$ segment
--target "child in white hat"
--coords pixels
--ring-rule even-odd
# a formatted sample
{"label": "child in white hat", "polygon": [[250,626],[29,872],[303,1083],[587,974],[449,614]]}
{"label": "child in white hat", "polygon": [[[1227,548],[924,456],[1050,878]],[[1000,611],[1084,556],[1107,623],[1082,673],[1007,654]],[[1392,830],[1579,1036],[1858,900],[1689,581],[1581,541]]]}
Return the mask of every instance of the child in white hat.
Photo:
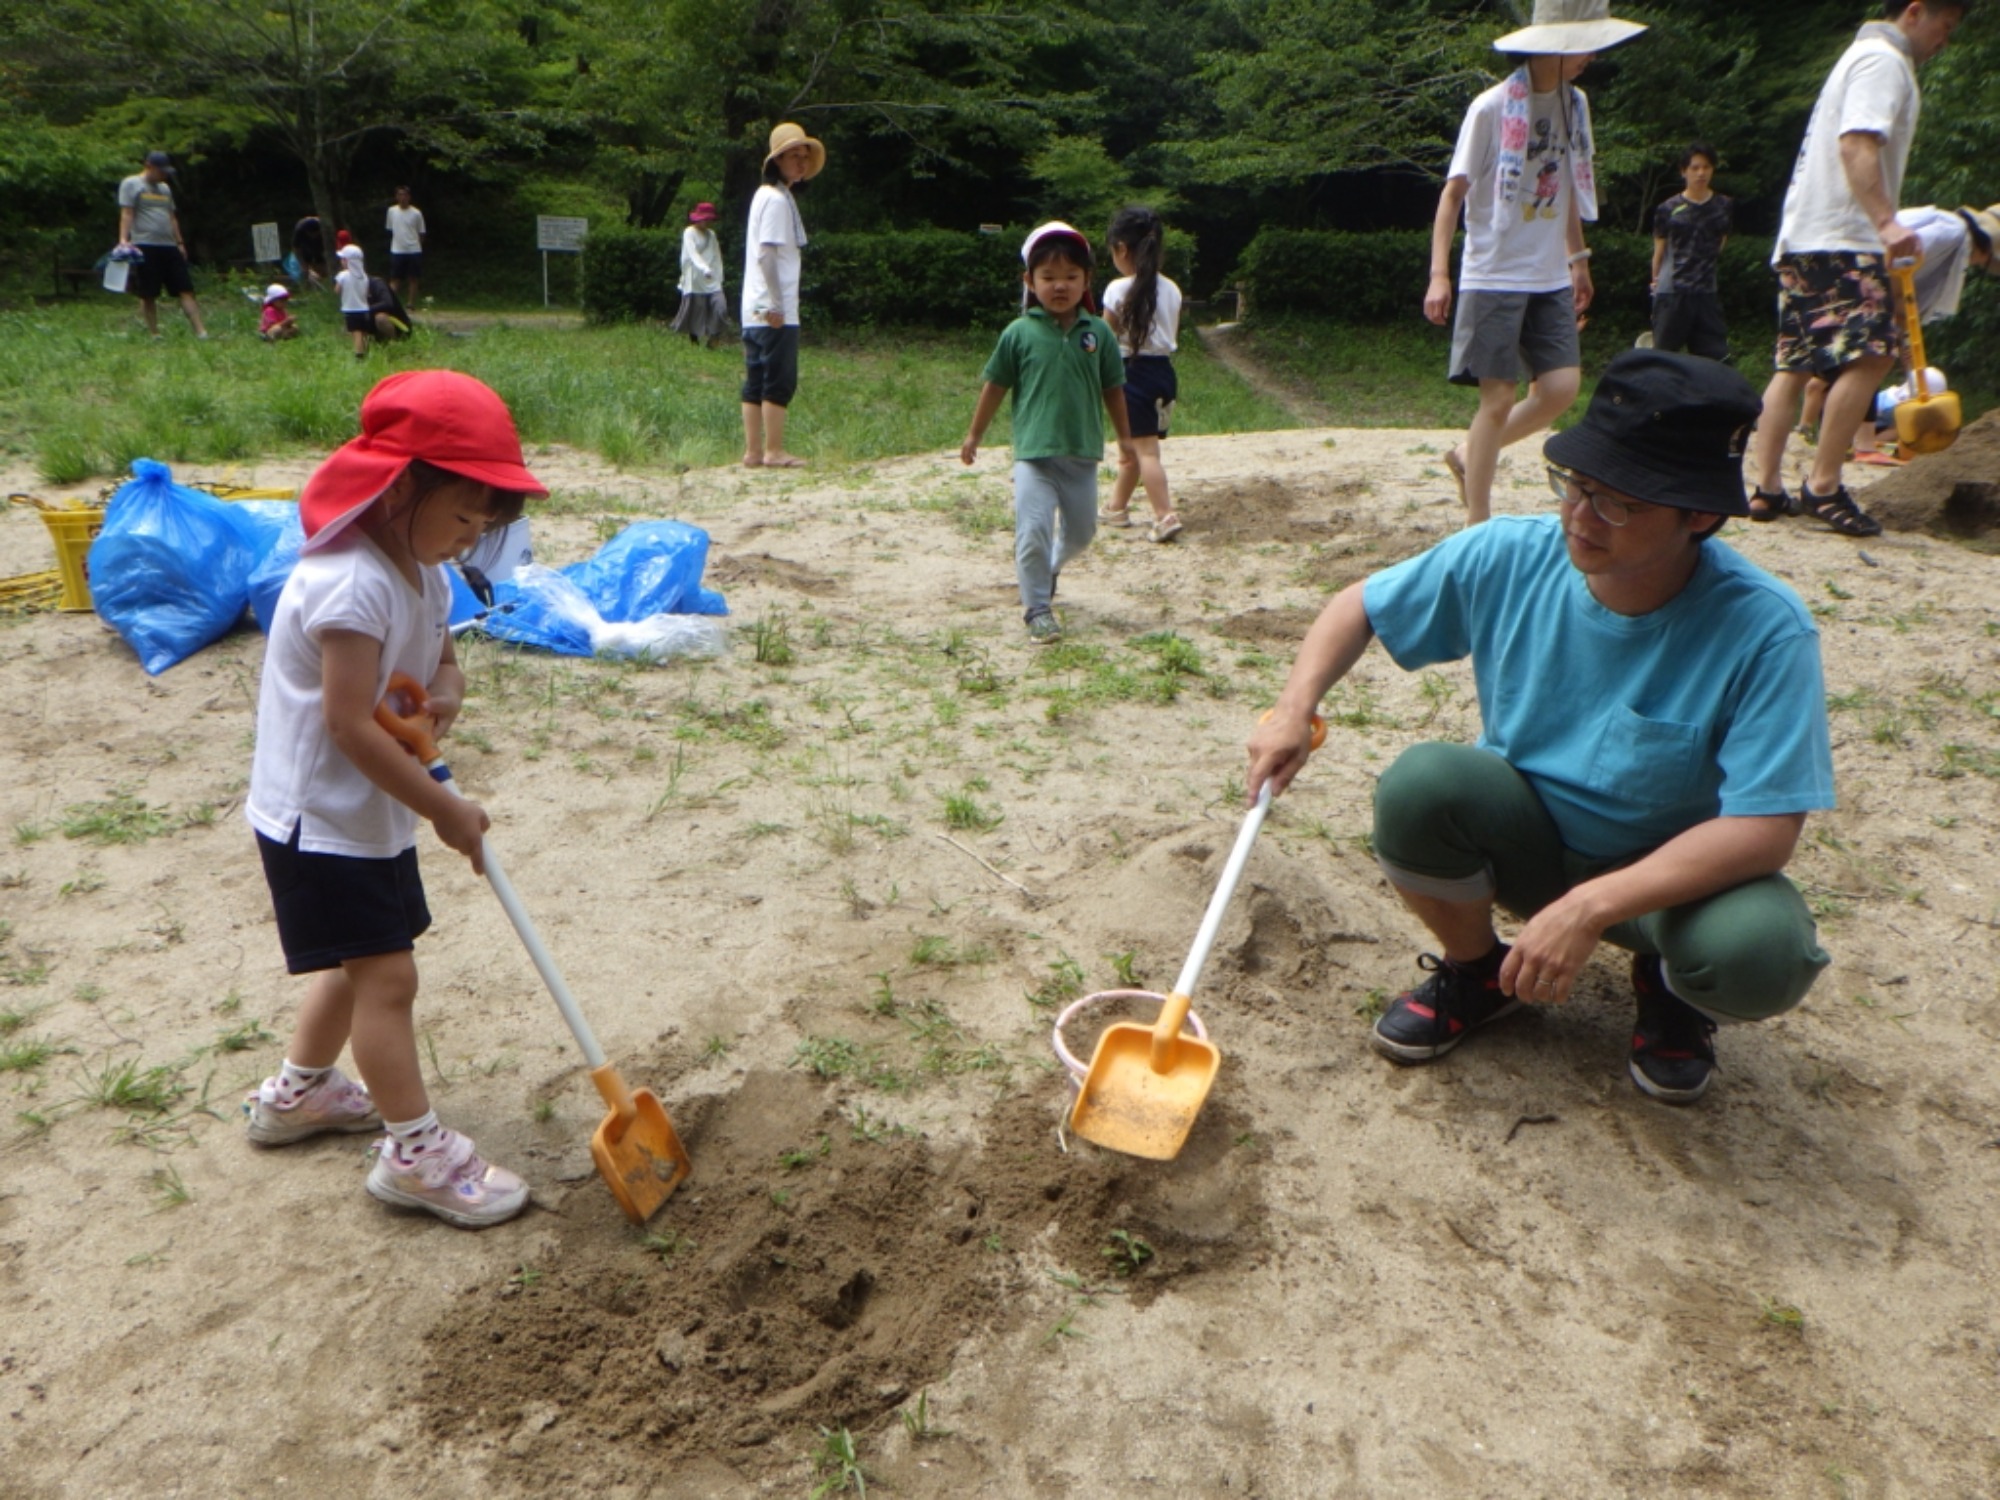
{"label": "child in white hat", "polygon": [[[1434,220],[1425,316],[1440,326],[1452,318],[1454,291],[1449,260],[1462,209],[1466,228],[1448,375],[1454,384],[1477,385],[1481,404],[1463,440],[1445,455],[1471,525],[1487,520],[1499,451],[1546,427],[1573,403],[1580,387],[1579,321],[1594,294],[1582,225],[1597,218],[1589,109],[1574,81],[1597,53],[1639,34],[1645,27],[1609,17],[1607,0],[1536,0],[1532,24],[1493,43],[1518,64],[1504,81],[1475,98],[1464,119]],[[1525,371],[1528,394],[1516,404],[1517,383]]]}
{"label": "child in white hat", "polygon": [[349,244],[339,249],[337,255],[341,263],[341,269],[335,280],[345,327],[352,339],[354,356],[357,360],[365,358],[372,321],[368,297],[368,281],[364,253],[359,245]]}
{"label": "child in white hat", "polygon": [[282,284],[273,283],[265,290],[259,328],[259,337],[267,342],[289,340],[297,336],[298,328],[289,306],[290,289]]}

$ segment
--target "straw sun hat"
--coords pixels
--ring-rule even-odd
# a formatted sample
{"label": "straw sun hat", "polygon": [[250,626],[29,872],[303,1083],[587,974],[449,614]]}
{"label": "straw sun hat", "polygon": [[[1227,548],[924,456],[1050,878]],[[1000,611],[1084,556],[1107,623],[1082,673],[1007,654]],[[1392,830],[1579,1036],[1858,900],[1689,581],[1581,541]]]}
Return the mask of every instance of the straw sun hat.
{"label": "straw sun hat", "polygon": [[819,174],[826,162],[826,149],[822,142],[809,136],[801,126],[788,121],[774,126],[769,137],[769,149],[763,165],[767,166],[784,151],[801,144],[809,150],[809,162],[803,180],[809,180]]}
{"label": "straw sun hat", "polygon": [[1531,25],[1496,39],[1494,49],[1514,54],[1575,55],[1602,51],[1628,40],[1647,29],[1644,25],[1613,19],[1609,12],[1609,0],[1535,0]]}

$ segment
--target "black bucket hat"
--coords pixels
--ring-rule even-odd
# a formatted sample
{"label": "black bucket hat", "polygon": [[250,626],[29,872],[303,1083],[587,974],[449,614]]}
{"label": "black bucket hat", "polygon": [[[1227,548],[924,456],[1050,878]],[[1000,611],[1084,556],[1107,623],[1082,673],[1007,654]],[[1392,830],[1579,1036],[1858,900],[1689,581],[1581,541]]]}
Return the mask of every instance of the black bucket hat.
{"label": "black bucket hat", "polygon": [[1742,516],[1749,514],[1742,478],[1742,458],[1749,433],[1761,414],[1761,396],[1740,373],[1716,360],[1635,348],[1616,356],[1602,373],[1582,421],[1547,440],[1543,454],[1551,462],[1601,482],[1640,501],[1711,514]]}

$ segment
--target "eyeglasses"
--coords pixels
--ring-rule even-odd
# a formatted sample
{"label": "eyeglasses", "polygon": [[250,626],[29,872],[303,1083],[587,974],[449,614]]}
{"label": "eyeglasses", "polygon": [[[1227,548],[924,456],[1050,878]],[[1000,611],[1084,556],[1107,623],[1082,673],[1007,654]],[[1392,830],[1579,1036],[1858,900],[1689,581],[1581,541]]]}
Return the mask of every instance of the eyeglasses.
{"label": "eyeglasses", "polygon": [[1641,502],[1629,502],[1606,491],[1589,486],[1572,471],[1551,465],[1546,468],[1551,492],[1560,500],[1568,500],[1573,495],[1581,496],[1589,505],[1594,514],[1606,525],[1616,528],[1623,528],[1637,512],[1652,508]]}

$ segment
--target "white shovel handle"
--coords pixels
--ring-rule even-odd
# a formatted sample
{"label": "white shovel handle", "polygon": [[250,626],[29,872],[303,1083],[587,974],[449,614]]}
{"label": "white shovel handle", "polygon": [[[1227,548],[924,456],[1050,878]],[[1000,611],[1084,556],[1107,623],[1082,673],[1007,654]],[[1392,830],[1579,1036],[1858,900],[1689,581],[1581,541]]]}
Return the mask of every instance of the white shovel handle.
{"label": "white shovel handle", "polygon": [[1174,994],[1192,996],[1271,801],[1271,785],[1266,781],[1254,806],[1246,816],[1175,987]]}

